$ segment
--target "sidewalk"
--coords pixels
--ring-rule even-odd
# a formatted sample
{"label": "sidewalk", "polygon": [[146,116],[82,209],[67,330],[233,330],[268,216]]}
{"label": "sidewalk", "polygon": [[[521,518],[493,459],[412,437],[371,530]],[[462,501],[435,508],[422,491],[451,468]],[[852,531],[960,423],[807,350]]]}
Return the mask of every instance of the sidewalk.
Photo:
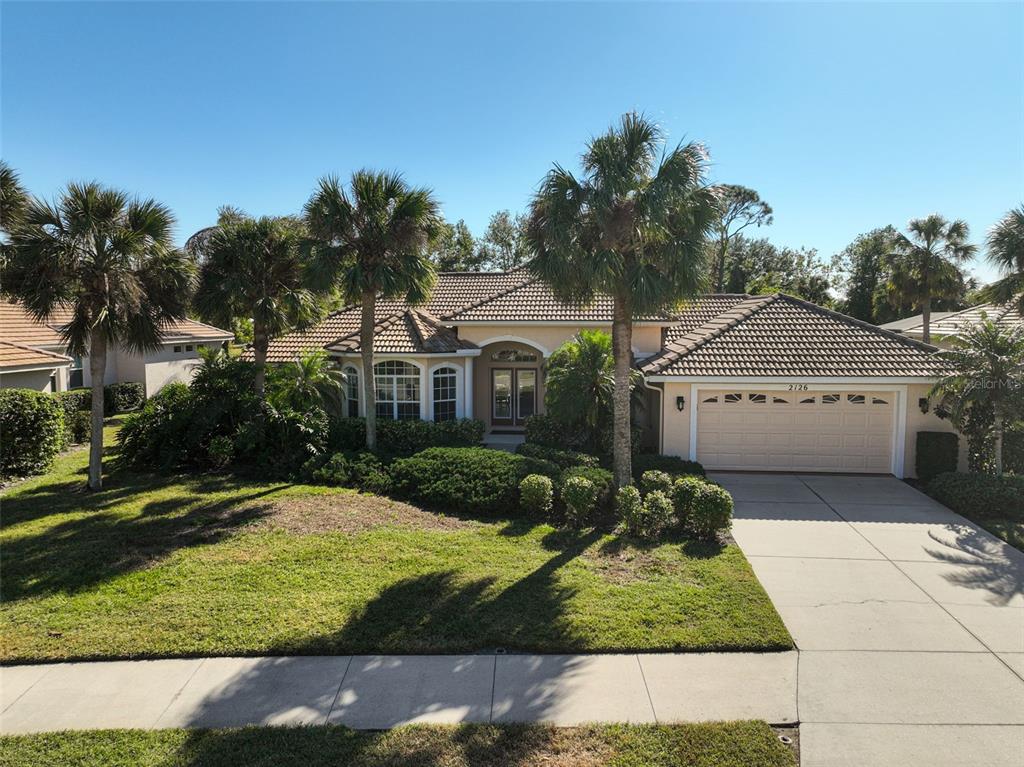
{"label": "sidewalk", "polygon": [[361,729],[382,729],[410,723],[545,722],[567,726],[590,722],[665,722],[762,718],[773,724],[796,722],[797,653],[781,653],[752,653],[577,655],[360,656],[179,659],[11,666],[0,668],[0,732],[5,734],[70,729],[122,728],[223,727],[256,724],[285,725],[335,723]]}

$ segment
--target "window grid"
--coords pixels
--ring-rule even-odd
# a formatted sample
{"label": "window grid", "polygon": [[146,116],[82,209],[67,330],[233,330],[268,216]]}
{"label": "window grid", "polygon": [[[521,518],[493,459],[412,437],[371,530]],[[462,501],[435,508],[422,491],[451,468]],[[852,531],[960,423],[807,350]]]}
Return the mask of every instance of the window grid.
{"label": "window grid", "polygon": [[374,381],[376,396],[376,413],[379,418],[387,420],[414,420],[420,418],[420,382],[419,371],[414,365],[402,361],[388,360],[374,365]]}
{"label": "window grid", "polygon": [[359,394],[358,371],[353,367],[350,366],[345,368],[343,373],[344,379],[346,406],[346,415],[349,417],[358,417],[359,413]]}
{"label": "window grid", "polygon": [[454,368],[446,367],[434,371],[432,376],[433,390],[433,413],[434,421],[441,421],[454,420],[456,416],[457,372]]}

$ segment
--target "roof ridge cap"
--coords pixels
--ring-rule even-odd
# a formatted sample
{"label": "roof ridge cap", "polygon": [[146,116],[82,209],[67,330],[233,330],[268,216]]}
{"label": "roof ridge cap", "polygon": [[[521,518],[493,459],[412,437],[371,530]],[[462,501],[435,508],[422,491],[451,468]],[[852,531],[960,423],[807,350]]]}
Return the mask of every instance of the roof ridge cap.
{"label": "roof ridge cap", "polygon": [[440,318],[446,320],[452,319],[462,313],[479,307],[485,304],[507,295],[523,287],[537,282],[539,278],[528,275],[526,279],[508,288],[502,289],[495,293],[478,300],[462,306],[455,310],[445,314]]}

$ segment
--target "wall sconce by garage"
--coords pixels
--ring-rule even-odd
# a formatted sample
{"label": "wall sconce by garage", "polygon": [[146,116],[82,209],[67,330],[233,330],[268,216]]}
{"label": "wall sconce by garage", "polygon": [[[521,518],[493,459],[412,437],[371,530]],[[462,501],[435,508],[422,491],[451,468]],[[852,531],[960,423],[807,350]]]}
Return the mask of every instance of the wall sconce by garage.
{"label": "wall sconce by garage", "polygon": [[918,404],[920,409],[923,414],[927,414],[929,410],[929,403],[928,398],[924,397],[919,398]]}
{"label": "wall sconce by garage", "polygon": [[678,411],[682,412],[685,407],[685,396],[680,395],[676,397],[676,406]]}

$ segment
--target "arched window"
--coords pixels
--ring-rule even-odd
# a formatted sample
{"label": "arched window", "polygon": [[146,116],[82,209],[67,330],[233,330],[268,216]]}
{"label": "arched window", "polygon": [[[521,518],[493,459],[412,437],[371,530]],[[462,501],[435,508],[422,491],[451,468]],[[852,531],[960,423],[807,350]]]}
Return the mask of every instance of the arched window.
{"label": "arched window", "polygon": [[359,413],[359,378],[357,369],[352,366],[346,366],[343,371],[344,380],[345,408],[345,415],[349,417],[358,417]]}
{"label": "arched window", "polygon": [[378,363],[374,367],[374,377],[376,396],[376,413],[379,418],[390,420],[412,420],[420,418],[420,381],[419,370],[409,362],[388,360]]}
{"label": "arched window", "polygon": [[433,413],[434,421],[441,421],[454,420],[456,416],[457,370],[451,367],[443,367],[434,371],[432,375],[433,407]]}

